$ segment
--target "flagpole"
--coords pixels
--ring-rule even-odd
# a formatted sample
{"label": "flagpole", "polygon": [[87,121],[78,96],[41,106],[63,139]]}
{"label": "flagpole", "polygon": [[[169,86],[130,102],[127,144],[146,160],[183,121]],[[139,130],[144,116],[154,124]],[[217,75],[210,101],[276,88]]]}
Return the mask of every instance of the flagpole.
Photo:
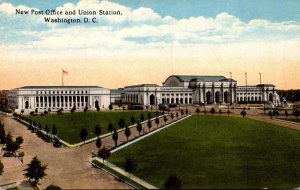
{"label": "flagpole", "polygon": [[63,82],[64,77],[63,79],[64,75],[63,68],[62,70],[62,86],[64,86],[64,80]]}

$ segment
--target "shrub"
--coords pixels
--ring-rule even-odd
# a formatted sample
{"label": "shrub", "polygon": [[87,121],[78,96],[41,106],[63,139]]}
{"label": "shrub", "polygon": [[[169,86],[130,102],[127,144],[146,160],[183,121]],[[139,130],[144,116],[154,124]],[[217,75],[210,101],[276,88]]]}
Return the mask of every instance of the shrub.
{"label": "shrub", "polygon": [[167,189],[181,189],[182,185],[182,183],[181,179],[179,179],[176,175],[173,175],[169,176],[166,180],[164,184],[164,188]]}
{"label": "shrub", "polygon": [[244,109],[240,114],[244,117],[248,114],[247,113]]}
{"label": "shrub", "polygon": [[44,190],[60,190],[62,189],[58,186],[54,185],[50,185]]}

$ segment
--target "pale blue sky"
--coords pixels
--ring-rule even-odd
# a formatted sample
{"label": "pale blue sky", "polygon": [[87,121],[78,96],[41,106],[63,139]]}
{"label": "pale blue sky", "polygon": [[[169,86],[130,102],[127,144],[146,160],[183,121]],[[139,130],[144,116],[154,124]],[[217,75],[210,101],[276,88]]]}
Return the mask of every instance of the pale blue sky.
{"label": "pale blue sky", "polygon": [[[290,21],[300,21],[300,0],[184,0],[186,1],[180,0],[112,0],[112,2],[116,2],[134,9],[141,7],[151,8],[162,16],[171,16],[179,19],[184,18],[201,16],[208,17],[213,17],[219,13],[224,12],[234,15],[247,22],[252,19],[265,19],[273,22]],[[40,9],[47,9],[54,8],[68,2],[77,4],[78,0],[7,0],[6,1],[16,6],[19,5],[25,5],[31,7],[36,7]]]}

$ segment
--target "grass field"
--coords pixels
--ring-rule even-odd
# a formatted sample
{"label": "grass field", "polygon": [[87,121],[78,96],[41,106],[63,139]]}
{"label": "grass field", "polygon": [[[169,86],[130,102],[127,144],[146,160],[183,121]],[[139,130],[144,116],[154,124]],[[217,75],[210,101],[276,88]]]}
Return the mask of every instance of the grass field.
{"label": "grass field", "polygon": [[[136,120],[140,119],[140,116],[143,112],[146,121],[147,116],[147,112],[135,111],[109,111],[105,112],[101,111],[102,112],[81,112],[70,114],[72,113],[65,113],[61,115],[57,114],[53,114],[42,116],[26,116],[35,122],[42,124],[43,128],[44,128],[46,124],[51,127],[55,124],[58,130],[58,137],[62,139],[71,144],[81,142],[80,135],[80,129],[85,128],[89,131],[88,139],[95,137],[94,133],[93,135],[95,125],[99,124],[101,128],[102,134],[108,133],[107,126],[111,122],[117,130],[119,127],[118,123],[120,118],[124,118],[126,125],[130,125],[130,120],[133,115]],[[152,112],[151,115],[152,117],[156,116],[155,112]]]}
{"label": "grass field", "polygon": [[285,128],[245,118],[240,118],[217,116],[193,116],[191,117],[125,148],[113,153],[109,161],[123,168],[126,158],[134,157],[137,162],[137,171],[133,174],[158,187],[163,187],[164,181],[169,175],[174,174],[178,176],[183,182],[183,188],[260,188],[267,187],[271,188],[292,187],[300,187],[300,132],[295,130]]}

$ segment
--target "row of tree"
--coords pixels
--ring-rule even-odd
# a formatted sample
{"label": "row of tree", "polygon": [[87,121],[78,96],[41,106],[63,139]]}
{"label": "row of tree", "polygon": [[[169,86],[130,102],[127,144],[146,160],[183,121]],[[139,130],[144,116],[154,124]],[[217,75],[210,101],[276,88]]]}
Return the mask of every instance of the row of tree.
{"label": "row of tree", "polygon": [[[219,114],[226,113],[227,113],[229,117],[230,112],[231,113],[229,109],[225,112],[222,112],[222,110],[220,108],[218,112]],[[212,115],[216,113],[216,110],[213,106],[209,111]],[[197,114],[201,113],[200,109],[199,108],[195,108],[197,109],[195,110]],[[203,112],[205,114],[207,114],[208,113],[206,109],[204,109]]]}
{"label": "row of tree", "polygon": [[[276,109],[272,110],[271,109],[268,113],[268,117],[269,115],[272,120],[274,115],[276,117],[280,115],[279,111]],[[295,111],[294,109],[292,115],[296,117],[297,120],[300,115],[300,110],[295,109]],[[287,119],[289,115],[290,115],[286,109],[284,113],[284,114]]]}
{"label": "row of tree", "polygon": [[[4,126],[4,123],[3,125],[1,121],[0,124],[0,143],[4,145],[5,145],[5,151],[11,155],[16,156],[17,156],[21,159],[22,163],[23,161],[24,152],[18,152],[18,155],[16,154],[19,149],[20,149],[21,145],[22,144],[24,140],[23,140],[22,136],[19,136],[14,140],[11,134],[9,133],[6,134]],[[0,160],[0,175],[3,173],[4,167],[3,163]]]}

